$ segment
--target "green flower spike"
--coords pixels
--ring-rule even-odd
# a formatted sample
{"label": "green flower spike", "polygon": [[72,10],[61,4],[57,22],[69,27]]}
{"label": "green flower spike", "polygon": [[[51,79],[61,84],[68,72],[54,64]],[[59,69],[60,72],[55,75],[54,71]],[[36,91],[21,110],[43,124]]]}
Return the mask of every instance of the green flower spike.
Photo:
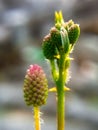
{"label": "green flower spike", "polygon": [[46,58],[47,59],[51,59],[49,60],[55,59],[56,55],[58,55],[58,52],[55,44],[54,43],[53,41],[52,43],[51,36],[49,33],[43,40],[43,42],[42,46],[44,55]]}
{"label": "green flower spike", "polygon": [[68,29],[68,33],[70,44],[72,44],[72,46],[75,44],[79,37],[80,33],[80,28],[78,24],[74,24]]}
{"label": "green flower spike", "polygon": [[36,65],[30,65],[29,69],[27,70],[24,82],[24,99],[27,105],[40,106],[46,103],[46,101],[48,93],[48,89],[47,80],[45,75],[41,67],[35,64]]}
{"label": "green flower spike", "polygon": [[52,27],[50,31],[51,37],[52,42],[56,45],[57,48],[60,52],[60,50],[62,46],[62,41],[60,32],[57,28],[53,27],[53,29]]}

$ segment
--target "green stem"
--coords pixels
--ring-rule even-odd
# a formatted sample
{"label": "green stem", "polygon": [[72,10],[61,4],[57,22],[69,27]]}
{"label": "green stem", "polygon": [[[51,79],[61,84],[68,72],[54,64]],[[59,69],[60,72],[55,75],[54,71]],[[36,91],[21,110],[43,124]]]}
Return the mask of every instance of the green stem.
{"label": "green stem", "polygon": [[61,50],[60,54],[60,58],[58,64],[55,63],[58,63],[54,60],[52,60],[50,61],[51,65],[51,69],[53,78],[56,84],[57,90],[57,130],[64,130],[65,126],[65,93],[64,89],[67,77],[67,69],[69,69],[65,67],[65,63],[67,58],[67,54],[66,54]]}
{"label": "green stem", "polygon": [[64,89],[66,77],[65,62],[65,58],[66,58],[65,54],[61,53],[59,63],[59,78],[57,82],[57,97],[58,95],[57,100],[58,98],[57,103],[57,115],[58,113],[57,118],[58,118],[57,121],[58,121],[57,124],[58,124],[57,129],[60,130],[64,130],[65,124],[65,119],[64,121],[65,117],[65,94]]}
{"label": "green stem", "polygon": [[64,91],[61,90],[58,94],[57,108],[57,115],[58,113],[57,118],[57,129],[60,130],[64,130],[65,124],[64,117],[65,113],[64,102],[65,102],[64,95]]}
{"label": "green stem", "polygon": [[57,119],[58,117],[57,122],[58,120],[57,125],[58,123],[57,129],[60,130],[64,130],[65,126],[65,94],[64,89],[67,77],[67,69],[65,69],[65,63],[67,55],[67,53],[65,56],[65,53],[61,52],[59,62],[59,78],[57,82],[57,97],[58,95],[57,100],[58,98],[57,103],[57,115],[58,113]]}

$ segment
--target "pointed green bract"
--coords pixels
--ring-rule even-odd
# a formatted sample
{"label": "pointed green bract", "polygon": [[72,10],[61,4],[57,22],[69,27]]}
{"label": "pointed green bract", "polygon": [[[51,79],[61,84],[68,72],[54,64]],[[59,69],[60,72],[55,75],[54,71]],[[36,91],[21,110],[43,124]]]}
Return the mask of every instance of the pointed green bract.
{"label": "pointed green bract", "polygon": [[67,31],[63,28],[62,27],[61,34],[62,45],[62,49],[63,48],[65,53],[67,53],[69,50],[69,40]]}

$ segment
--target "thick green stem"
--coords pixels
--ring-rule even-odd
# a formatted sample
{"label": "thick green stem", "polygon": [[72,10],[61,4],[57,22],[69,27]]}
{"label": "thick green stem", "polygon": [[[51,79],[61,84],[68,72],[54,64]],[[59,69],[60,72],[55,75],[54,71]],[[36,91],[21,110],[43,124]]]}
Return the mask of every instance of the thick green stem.
{"label": "thick green stem", "polygon": [[60,130],[64,130],[65,124],[64,116],[65,114],[65,109],[64,105],[65,101],[64,91],[62,90],[58,93],[58,97],[56,98],[58,98],[57,103],[57,115],[58,113],[57,118],[57,129]]}
{"label": "thick green stem", "polygon": [[67,77],[67,69],[69,69],[65,67],[65,63],[67,58],[67,54],[66,54],[61,50],[60,54],[60,58],[58,64],[57,63],[55,60],[52,60],[50,61],[51,65],[51,69],[53,78],[56,84],[57,90],[57,130],[64,130],[65,126],[65,93],[64,89]]}
{"label": "thick green stem", "polygon": [[64,130],[65,126],[65,119],[64,121],[65,117],[65,94],[64,89],[66,77],[65,62],[65,56],[66,58],[65,54],[61,53],[60,57],[61,55],[59,62],[59,78],[57,82],[57,115],[58,113],[57,118],[58,118],[57,121],[58,121],[57,124],[58,124],[57,129],[60,130]]}
{"label": "thick green stem", "polygon": [[57,121],[58,121],[57,124],[58,124],[57,129],[60,130],[64,130],[65,123],[64,118],[65,113],[64,108],[64,101],[65,103],[64,98],[64,63],[65,59],[64,61],[64,55],[61,55],[59,63],[59,78],[57,84],[57,97],[58,95],[57,100],[58,98],[57,103],[57,115],[58,113],[57,118],[58,118]]}

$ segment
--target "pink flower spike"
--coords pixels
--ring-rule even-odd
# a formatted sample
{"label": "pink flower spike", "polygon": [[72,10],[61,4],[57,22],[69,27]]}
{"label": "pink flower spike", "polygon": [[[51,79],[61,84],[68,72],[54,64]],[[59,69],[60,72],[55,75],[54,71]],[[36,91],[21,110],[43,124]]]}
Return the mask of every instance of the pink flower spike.
{"label": "pink flower spike", "polygon": [[[40,106],[46,103],[46,101],[48,93],[48,85],[46,76],[43,70],[39,65],[35,64],[34,65],[30,65],[28,69],[27,70],[24,82],[24,98],[27,105]],[[37,98],[36,96],[37,94]]]}

